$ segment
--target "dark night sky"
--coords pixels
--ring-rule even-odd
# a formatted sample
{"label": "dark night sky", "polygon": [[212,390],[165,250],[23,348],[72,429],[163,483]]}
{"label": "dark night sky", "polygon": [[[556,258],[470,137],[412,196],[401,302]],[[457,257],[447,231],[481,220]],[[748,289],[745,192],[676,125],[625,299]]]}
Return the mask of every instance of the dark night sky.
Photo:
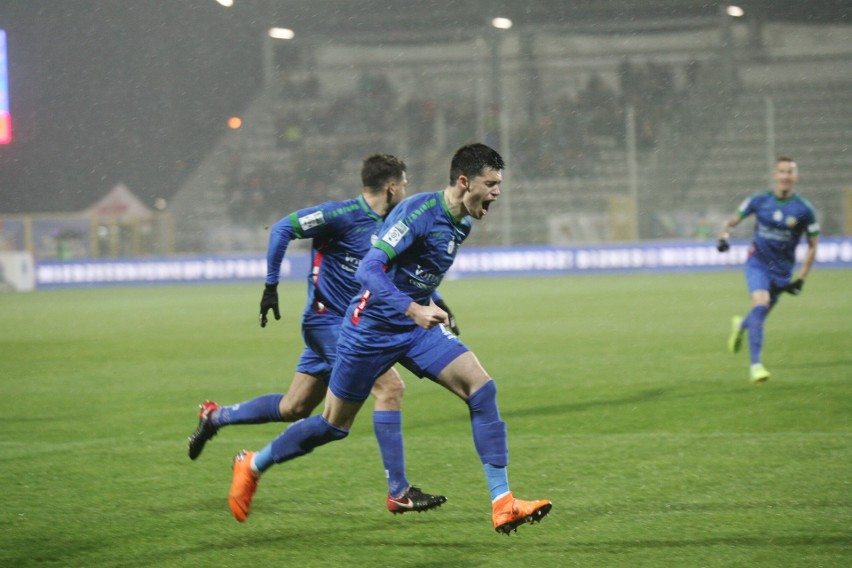
{"label": "dark night sky", "polygon": [[260,36],[235,11],[225,10],[212,1],[102,1],[39,2],[7,0],[0,4],[0,25],[7,33],[11,113],[14,127],[12,144],[0,147],[0,212],[82,210],[119,182],[124,182],[150,204],[159,195],[169,196],[191,166],[198,161],[224,127],[226,117],[242,109],[260,81]]}
{"label": "dark night sky", "polygon": [[[494,0],[234,0],[234,8],[226,9],[211,0],[0,0],[0,27],[8,33],[10,104],[14,129],[12,145],[0,146],[0,213],[71,211],[85,208],[122,181],[150,205],[156,197],[170,197],[222,133],[228,116],[241,112],[257,89],[261,78],[261,34],[270,24],[285,22],[299,33],[310,32],[314,38],[358,33],[381,42],[385,31],[435,30],[479,24],[486,10],[502,3]],[[630,20],[644,16],[636,11],[652,4],[673,17],[714,14],[714,2],[699,3],[682,0],[531,0],[527,2],[502,1],[516,21],[553,23],[597,18]],[[773,1],[745,0],[739,4],[774,19],[849,22],[849,0]]]}

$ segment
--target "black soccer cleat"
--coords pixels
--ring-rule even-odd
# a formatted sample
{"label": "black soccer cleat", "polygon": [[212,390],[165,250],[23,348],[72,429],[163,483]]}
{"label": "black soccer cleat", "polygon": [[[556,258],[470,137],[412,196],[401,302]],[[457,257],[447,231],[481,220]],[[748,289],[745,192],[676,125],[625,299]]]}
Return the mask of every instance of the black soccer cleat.
{"label": "black soccer cleat", "polygon": [[190,460],[195,460],[202,452],[207,441],[216,435],[217,431],[211,420],[212,412],[220,408],[220,406],[214,402],[208,400],[199,406],[199,421],[195,431],[188,437],[188,452]]}
{"label": "black soccer cleat", "polygon": [[422,492],[418,487],[410,486],[400,497],[393,497],[389,495],[387,499],[387,507],[390,512],[394,514],[401,514],[407,512],[415,511],[420,512],[439,507],[448,500],[446,497],[441,495],[433,495]]}

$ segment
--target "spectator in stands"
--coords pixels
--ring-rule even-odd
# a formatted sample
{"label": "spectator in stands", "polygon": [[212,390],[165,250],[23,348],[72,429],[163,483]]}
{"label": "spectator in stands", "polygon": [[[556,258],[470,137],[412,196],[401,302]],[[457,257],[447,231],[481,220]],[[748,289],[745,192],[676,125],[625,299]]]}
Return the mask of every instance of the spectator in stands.
{"label": "spectator in stands", "polygon": [[684,69],[686,88],[687,92],[692,92],[697,88],[700,76],[701,68],[701,62],[695,58],[689,60]]}
{"label": "spectator in stands", "polygon": [[578,95],[578,108],[588,121],[590,133],[594,136],[607,137],[615,137],[623,130],[622,109],[618,102],[614,90],[605,82],[600,74],[594,73],[590,77],[585,88]]}

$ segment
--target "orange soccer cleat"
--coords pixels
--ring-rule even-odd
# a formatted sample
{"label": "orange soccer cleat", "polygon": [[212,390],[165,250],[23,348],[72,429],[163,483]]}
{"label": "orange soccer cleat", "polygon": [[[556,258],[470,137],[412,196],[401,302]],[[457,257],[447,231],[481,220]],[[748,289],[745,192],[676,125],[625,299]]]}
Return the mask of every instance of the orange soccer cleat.
{"label": "orange soccer cleat", "polygon": [[242,450],[234,459],[233,464],[233,478],[228,498],[230,508],[235,518],[240,522],[245,522],[249,516],[252,498],[257,488],[257,484],[260,476],[253,472],[251,468],[251,462],[254,452],[250,452],[246,450]]}
{"label": "orange soccer cleat", "polygon": [[511,531],[516,531],[517,527],[525,523],[537,523],[548,514],[552,507],[552,503],[546,500],[526,501],[515,499],[513,493],[509,492],[491,504],[493,524],[496,531],[508,535]]}

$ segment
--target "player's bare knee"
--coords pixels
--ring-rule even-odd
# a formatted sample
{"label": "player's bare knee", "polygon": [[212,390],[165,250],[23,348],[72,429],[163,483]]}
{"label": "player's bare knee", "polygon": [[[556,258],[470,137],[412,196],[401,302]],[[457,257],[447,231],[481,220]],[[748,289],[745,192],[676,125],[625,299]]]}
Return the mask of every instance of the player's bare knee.
{"label": "player's bare knee", "polygon": [[384,375],[375,383],[371,392],[376,399],[378,404],[384,407],[400,407],[404,393],[405,385],[400,376],[394,372],[392,374]]}

